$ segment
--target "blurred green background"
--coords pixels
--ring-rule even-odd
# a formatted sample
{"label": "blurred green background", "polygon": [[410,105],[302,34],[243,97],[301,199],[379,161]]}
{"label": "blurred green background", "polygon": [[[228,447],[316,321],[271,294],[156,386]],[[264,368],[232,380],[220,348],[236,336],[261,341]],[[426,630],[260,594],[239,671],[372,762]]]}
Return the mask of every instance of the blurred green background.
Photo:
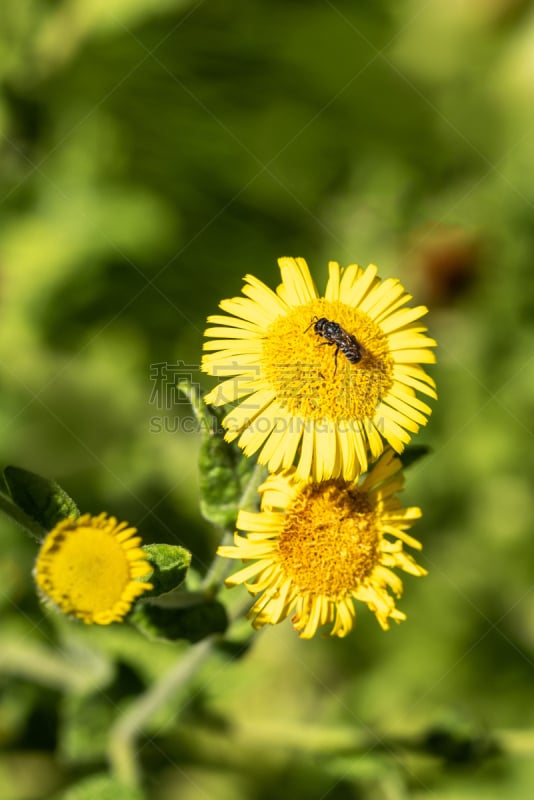
{"label": "blurred green background", "polygon": [[[440,396],[428,426],[415,441],[431,445],[432,454],[409,469],[405,502],[424,508],[414,534],[424,542],[425,580],[405,579],[405,623],[384,635],[365,607],[349,639],[299,641],[288,623],[262,633],[244,658],[234,663],[225,655],[201,672],[187,696],[180,696],[139,747],[149,800],[270,799],[528,798],[534,795],[534,549],[532,544],[534,221],[534,5],[526,0],[478,0],[445,3],[434,0],[269,0],[3,0],[0,27],[0,347],[2,459],[58,480],[75,497],[82,511],[109,512],[138,526],[144,540],[189,546],[200,571],[209,563],[218,535],[199,519],[196,468],[198,436],[176,429],[188,406],[160,407],[153,364],[184,362],[204,386],[210,382],[197,374],[205,318],[222,298],[237,295],[247,271],[276,286],[279,255],[304,256],[322,289],[328,260],[379,264],[381,275],[400,277],[417,302],[429,304],[428,325],[439,343],[436,377]],[[36,545],[4,518],[0,522],[0,795],[3,800],[56,800],[79,781],[105,771],[106,732],[118,710],[172,664],[184,646],[148,642],[127,625],[94,629],[44,616],[30,578]],[[504,737],[510,753],[485,758],[487,734]],[[405,739],[422,736],[430,747],[418,754]],[[363,748],[342,745],[346,736],[362,736]]]}

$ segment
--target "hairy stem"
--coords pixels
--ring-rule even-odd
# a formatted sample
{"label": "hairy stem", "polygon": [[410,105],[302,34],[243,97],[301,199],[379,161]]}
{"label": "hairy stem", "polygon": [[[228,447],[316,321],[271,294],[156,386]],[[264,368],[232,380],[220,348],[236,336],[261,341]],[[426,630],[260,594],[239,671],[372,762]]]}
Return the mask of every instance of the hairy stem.
{"label": "hairy stem", "polygon": [[109,748],[109,758],[113,771],[123,783],[133,786],[140,785],[140,775],[137,758],[136,741],[152,717],[184,686],[191,680],[205,661],[209,658],[219,637],[213,636],[192,645],[185,655],[157,682],[150,687],[145,693],[135,700],[117,720],[110,733]]}

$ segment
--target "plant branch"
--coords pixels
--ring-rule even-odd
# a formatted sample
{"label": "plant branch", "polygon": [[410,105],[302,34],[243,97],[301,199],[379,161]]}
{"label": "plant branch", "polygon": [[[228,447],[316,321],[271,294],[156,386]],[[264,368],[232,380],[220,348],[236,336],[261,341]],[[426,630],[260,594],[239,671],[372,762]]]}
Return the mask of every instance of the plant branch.
{"label": "plant branch", "polygon": [[145,693],[135,700],[117,720],[110,732],[109,747],[109,759],[113,770],[120,781],[132,786],[138,786],[140,782],[140,775],[137,762],[136,741],[152,717],[182,688],[189,682],[212,653],[220,636],[211,636],[193,645],[181,659],[157,682],[147,689]]}

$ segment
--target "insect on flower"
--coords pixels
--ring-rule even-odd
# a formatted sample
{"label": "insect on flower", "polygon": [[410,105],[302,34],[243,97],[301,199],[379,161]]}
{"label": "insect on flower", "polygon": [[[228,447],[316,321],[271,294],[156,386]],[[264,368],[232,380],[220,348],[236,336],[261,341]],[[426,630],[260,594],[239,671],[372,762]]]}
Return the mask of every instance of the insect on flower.
{"label": "insect on flower", "polygon": [[305,332],[313,326],[315,333],[325,339],[322,345],[337,346],[334,355],[335,365],[334,376],[337,371],[337,359],[338,353],[340,350],[351,364],[356,364],[362,359],[363,353],[363,348],[354,335],[350,334],[339,324],[324,317],[320,318],[314,317],[312,321]]}
{"label": "insect on flower", "polygon": [[[364,269],[355,263],[343,268],[335,261],[328,262],[328,280],[323,293],[318,290],[304,258],[280,258],[281,283],[274,291],[255,276],[247,274],[241,295],[220,301],[221,313],[209,315],[201,371],[222,379],[203,399],[213,406],[231,405],[222,421],[227,442],[235,441],[248,457],[258,452],[258,463],[265,464],[273,474],[296,464],[298,478],[319,482],[340,477],[350,482],[377,460],[387,444],[399,453],[427,420],[432,410],[418,395],[436,398],[435,381],[424,371],[424,365],[434,363],[434,342],[419,321],[427,312],[426,306],[408,307],[409,296],[397,280],[380,280],[375,264]],[[334,352],[338,346],[342,327],[350,336],[341,336],[345,351],[337,360],[342,368],[334,377]],[[260,416],[251,413],[252,408],[262,409]],[[323,335],[329,324],[330,338]],[[331,341],[331,348],[319,347]]]}

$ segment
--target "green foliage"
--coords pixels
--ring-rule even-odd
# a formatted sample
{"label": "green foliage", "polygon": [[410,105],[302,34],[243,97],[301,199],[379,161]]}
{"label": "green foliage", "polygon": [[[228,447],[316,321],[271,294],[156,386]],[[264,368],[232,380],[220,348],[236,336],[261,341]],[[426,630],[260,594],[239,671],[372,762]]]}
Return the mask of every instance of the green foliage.
{"label": "green foliage", "polygon": [[224,439],[221,421],[225,413],[216,408],[211,416],[211,425],[209,430],[204,434],[199,459],[200,483],[200,502],[201,512],[205,519],[221,527],[228,528],[234,527],[238,511],[242,505],[245,492],[252,478],[255,466],[254,459],[244,458],[241,450],[235,442],[229,444]]}
{"label": "green foliage", "polygon": [[150,597],[155,597],[177,589],[185,580],[191,561],[191,553],[184,548],[176,545],[161,544],[143,545],[144,551],[152,568],[152,572],[148,576],[143,576],[143,580],[153,583],[153,589],[143,594],[143,599]]}
{"label": "green foliage", "polygon": [[182,382],[179,388],[188,398],[199,425],[202,437],[199,459],[200,510],[205,520],[224,528],[234,528],[238,510],[242,507],[245,495],[252,479],[256,460],[244,457],[242,450],[234,443],[225,442],[222,421],[229,408],[208,408],[195,388]]}
{"label": "green foliage", "polygon": [[206,598],[202,595],[196,596],[192,593],[185,594],[173,599],[173,606],[164,606],[153,603],[139,603],[129,617],[130,621],[145,635],[151,639],[166,641],[186,640],[192,642],[197,642],[212,634],[224,633],[228,626],[228,619],[225,607],[222,603]]}
{"label": "green foliage", "polygon": [[[154,542],[185,547],[206,572],[220,537],[211,523],[231,527],[251,462],[235,460],[232,447],[206,433],[220,426],[211,416],[201,438],[185,430],[181,402],[153,408],[150,365],[184,360],[200,390],[209,381],[197,371],[204,323],[222,297],[236,296],[242,276],[250,271],[275,286],[278,255],[306,256],[320,284],[327,260],[378,264],[382,275],[400,277],[416,303],[428,304],[431,333],[438,341],[436,377],[440,399],[416,446],[431,448],[425,459],[407,449],[410,468],[405,500],[424,509],[416,529],[429,577],[406,583],[399,605],[409,620],[384,635],[364,610],[348,640],[299,642],[283,624],[254,638],[243,659],[224,649],[202,675],[212,718],[198,717],[191,702],[173,705],[163,733],[157,725],[139,746],[148,800],[195,800],[199,797],[310,800],[353,797],[458,800],[531,797],[534,784],[534,745],[527,710],[532,704],[532,537],[534,452],[530,435],[533,401],[533,78],[534,16],[527,0],[466,3],[310,1],[68,0],[6,0],[0,34],[0,172],[2,189],[0,346],[2,457],[39,475],[54,474],[82,509],[106,509],[150,532]],[[30,580],[36,545],[3,517],[0,521],[0,794],[9,800],[62,800],[114,797],[139,798],[101,773],[103,762],[86,762],[83,769],[96,771],[79,782],[81,752],[98,759],[127,703],[160,681],[190,649],[187,642],[152,641],[127,624],[98,628],[43,615]],[[53,496],[51,520],[70,505],[42,485],[34,497],[24,479],[12,501],[41,523]],[[451,707],[471,721],[465,728],[435,723]],[[200,447],[209,464],[199,482],[196,466]],[[114,704],[104,713],[96,697],[110,694]],[[207,522],[197,520],[199,492]],[[494,734],[503,754],[491,755]],[[138,611],[162,608],[139,602]],[[114,675],[126,691],[115,694]]]}
{"label": "green foliage", "polygon": [[426,750],[441,757],[449,763],[457,765],[466,764],[473,764],[484,761],[489,757],[500,754],[500,748],[496,738],[492,737],[490,733],[472,720],[456,720],[442,721],[435,725],[423,736],[423,745]]}
{"label": "green foliage", "polygon": [[95,764],[103,761],[106,757],[107,737],[108,732],[117,712],[117,702],[109,689],[105,693],[77,694],[67,695],[64,699],[61,709],[61,722],[59,746],[59,751],[61,759],[64,763],[80,765]]}
{"label": "green foliage", "polygon": [[44,530],[51,530],[58,522],[68,517],[79,517],[79,511],[75,503],[56,481],[44,478],[30,471],[17,467],[9,466],[4,469],[4,479],[11,497],[17,506],[33,520],[42,526]]}

